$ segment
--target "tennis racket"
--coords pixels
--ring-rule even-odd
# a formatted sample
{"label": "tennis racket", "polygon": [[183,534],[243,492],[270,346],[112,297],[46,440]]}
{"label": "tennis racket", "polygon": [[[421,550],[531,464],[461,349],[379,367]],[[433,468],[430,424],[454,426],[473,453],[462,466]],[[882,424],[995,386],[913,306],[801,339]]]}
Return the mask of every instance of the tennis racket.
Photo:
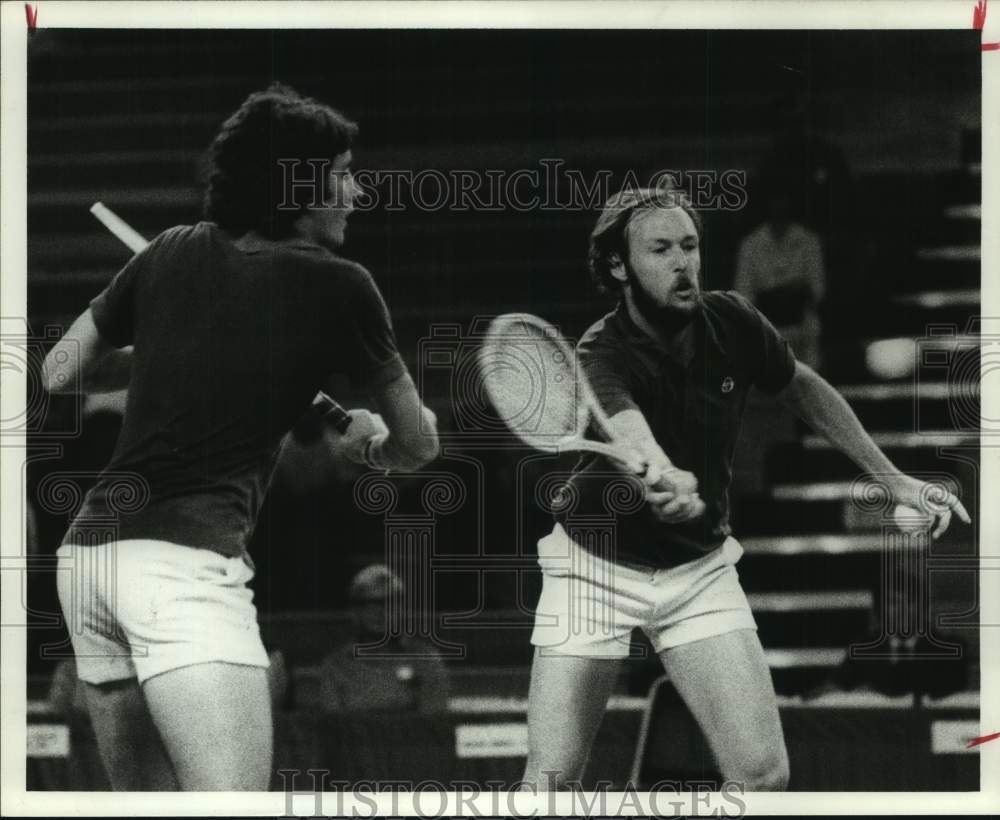
{"label": "tennis racket", "polygon": [[146,239],[110,209],[105,206],[102,202],[98,201],[90,208],[90,212],[117,238],[134,253],[138,253],[150,244]]}
{"label": "tennis racket", "polygon": [[342,406],[323,391],[320,391],[313,400],[309,410],[300,418],[292,430],[294,436],[300,443],[308,444],[317,440],[320,436],[324,427],[332,427],[342,434],[346,432],[352,422],[352,418]]}
{"label": "tennis racket", "polygon": [[[300,421],[296,428],[297,437],[307,441],[317,438],[322,427],[326,425],[332,426],[341,434],[345,433],[352,421],[347,411],[337,402],[321,390],[313,400],[310,409]],[[149,245],[148,241],[125,221],[101,202],[96,202],[90,209],[91,213],[114,235],[134,253],[139,253]]]}
{"label": "tennis racket", "polygon": [[[596,453],[614,460],[636,476],[645,476],[650,466],[634,449],[617,439],[610,429],[609,420],[588,382],[575,352],[561,336],[557,329],[539,317],[521,313],[500,315],[490,323],[478,353],[478,361],[481,379],[490,400],[500,418],[514,434],[531,447],[548,452],[583,451]],[[584,438],[591,425],[606,441],[597,441]]]}

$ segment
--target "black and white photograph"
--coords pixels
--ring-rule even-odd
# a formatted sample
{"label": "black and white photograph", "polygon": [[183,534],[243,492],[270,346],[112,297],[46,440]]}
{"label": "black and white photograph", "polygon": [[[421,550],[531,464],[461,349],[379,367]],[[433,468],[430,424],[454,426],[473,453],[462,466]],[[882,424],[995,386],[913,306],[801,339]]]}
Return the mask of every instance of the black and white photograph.
{"label": "black and white photograph", "polygon": [[291,816],[738,816],[766,812],[987,813],[1000,811],[997,510],[989,501],[1000,447],[996,165],[1000,8],[979,2],[445,3],[41,3],[3,3],[2,536],[3,815],[249,813]]}

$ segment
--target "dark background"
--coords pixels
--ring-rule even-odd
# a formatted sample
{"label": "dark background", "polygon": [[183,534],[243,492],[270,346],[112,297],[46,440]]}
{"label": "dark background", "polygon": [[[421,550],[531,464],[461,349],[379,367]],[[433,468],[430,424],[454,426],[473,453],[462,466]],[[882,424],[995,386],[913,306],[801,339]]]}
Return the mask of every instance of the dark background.
{"label": "dark background", "polygon": [[[222,120],[252,91],[278,79],[341,109],[362,127],[354,151],[356,169],[540,169],[539,160],[557,158],[590,181],[601,168],[611,171],[611,192],[631,173],[643,182],[659,169],[741,171],[747,174],[749,199],[739,212],[704,211],[703,280],[708,289],[730,286],[738,241],[761,220],[760,181],[779,174],[797,180],[799,216],[824,239],[829,293],[823,308],[826,374],[839,385],[875,382],[862,365],[865,343],[884,336],[922,337],[929,321],[953,322],[962,330],[979,309],[967,305],[927,314],[893,302],[898,293],[944,286],[978,288],[978,263],[926,263],[917,252],[928,245],[978,244],[978,226],[943,221],[945,206],[978,202],[980,52],[977,32],[421,31],[37,31],[30,44],[28,94],[28,310],[33,330],[68,326],[130,254],[87,211],[100,199],[149,238],[171,225],[199,220],[206,148]],[[497,436],[476,437],[475,392],[467,370],[477,318],[516,309],[539,313],[575,337],[612,305],[589,283],[584,255],[596,211],[461,213],[407,209],[354,214],[344,254],[370,268],[390,307],[403,355],[441,421],[446,453],[430,470],[454,475],[470,490],[459,510],[434,515],[433,554],[455,558],[434,592],[438,611],[482,610],[524,620],[534,605],[539,579],[531,567],[535,539],[551,525],[515,477],[528,452]],[[748,591],[867,588],[879,604],[878,522],[852,522],[843,499],[778,503],[768,493],[774,483],[853,479],[857,471],[837,455],[808,453],[796,444],[742,465],[757,480],[735,490],[734,528],[749,548],[740,569]],[[341,610],[349,578],[360,566],[386,558],[387,518],[357,509],[350,477],[302,453],[277,480],[251,549],[259,570],[254,590],[262,617]],[[83,418],[83,436],[65,437],[62,457],[28,463],[28,497],[52,470],[99,470],[110,451],[115,420],[95,413]],[[783,620],[759,615],[765,646],[842,646],[871,612],[862,610],[833,625],[821,612]],[[809,538],[868,532],[875,548],[835,559],[811,549],[779,559],[750,549],[751,540],[800,535]],[[926,448],[890,453],[904,467],[957,473],[975,517],[977,454],[953,460]],[[918,430],[914,401],[861,400],[855,406],[873,430]],[[522,628],[481,644],[481,663],[518,666],[527,662],[527,634]],[[29,444],[74,426],[78,404],[52,396]],[[942,612],[974,607],[975,584],[958,576],[935,593]],[[52,554],[59,542],[67,516],[38,507],[38,554]],[[394,479],[401,496],[396,513],[420,510],[428,476]],[[39,612],[54,611],[52,574],[40,573],[31,586]],[[975,555],[975,530],[954,524],[949,550]],[[58,631],[38,628],[29,649],[31,669],[45,671],[37,647]],[[525,469],[529,481],[573,460],[542,458]],[[450,366],[431,366],[426,350],[456,350]],[[954,419],[942,401],[931,408],[937,429]],[[346,392],[337,396],[348,405],[365,400]],[[441,325],[456,326],[457,336],[440,336]]]}

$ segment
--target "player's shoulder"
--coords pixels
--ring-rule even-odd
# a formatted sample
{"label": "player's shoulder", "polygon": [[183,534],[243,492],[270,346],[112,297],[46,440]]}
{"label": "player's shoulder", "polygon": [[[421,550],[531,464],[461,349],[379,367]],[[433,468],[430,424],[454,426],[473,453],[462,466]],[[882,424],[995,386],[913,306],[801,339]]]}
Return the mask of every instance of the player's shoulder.
{"label": "player's shoulder", "polygon": [[304,263],[312,275],[347,297],[353,294],[367,295],[379,290],[373,276],[365,266],[355,261],[326,250],[321,251]]}
{"label": "player's shoulder", "polygon": [[729,290],[727,291],[707,291],[702,294],[704,309],[710,314],[723,321],[744,323],[756,320],[757,310],[747,298],[736,291]]}
{"label": "player's shoulder", "polygon": [[365,266],[355,261],[339,255],[330,251],[325,251],[317,261],[323,266],[350,280],[367,283],[373,280],[372,275]]}
{"label": "player's shoulder", "polygon": [[289,239],[273,243],[270,250],[283,257],[283,261],[290,263],[295,267],[337,279],[359,282],[368,282],[372,277],[368,270],[361,264],[338,254],[327,248],[306,240]]}
{"label": "player's shoulder", "polygon": [[173,245],[198,238],[204,236],[206,232],[206,227],[212,223],[199,222],[194,224],[183,224],[174,226],[166,229],[156,236],[149,244],[150,247],[154,248],[166,245]]}
{"label": "player's shoulder", "polygon": [[189,267],[190,255],[195,255],[204,243],[196,238],[204,233],[203,223],[177,225],[164,230],[153,238],[135,257],[136,264],[129,267],[134,270],[145,268],[155,270],[167,268],[173,269],[178,264],[184,267]]}
{"label": "player's shoulder", "polygon": [[729,350],[737,350],[750,338],[756,338],[762,327],[762,319],[760,313],[746,297],[735,291],[710,291],[703,293],[704,312],[707,321],[722,344]]}
{"label": "player's shoulder", "polygon": [[623,339],[623,330],[620,319],[619,308],[606,314],[587,328],[580,338],[578,344],[580,348],[612,345],[616,345]]}
{"label": "player's shoulder", "polygon": [[332,287],[349,290],[369,288],[373,286],[373,278],[368,270],[361,264],[311,242],[290,240],[273,244],[269,251],[275,254],[275,268],[286,272],[289,276],[294,272],[309,279],[315,280]]}
{"label": "player's shoulder", "polygon": [[582,334],[576,346],[577,352],[582,362],[588,366],[600,363],[616,367],[622,365],[629,357],[629,343],[620,312],[625,309],[621,307],[604,316],[593,324]]}

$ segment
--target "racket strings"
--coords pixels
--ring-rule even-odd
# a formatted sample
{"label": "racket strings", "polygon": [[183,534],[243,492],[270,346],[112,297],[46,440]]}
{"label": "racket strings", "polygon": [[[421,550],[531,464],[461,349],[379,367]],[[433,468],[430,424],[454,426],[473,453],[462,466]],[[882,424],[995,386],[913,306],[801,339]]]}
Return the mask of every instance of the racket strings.
{"label": "racket strings", "polygon": [[525,442],[537,447],[552,447],[562,439],[580,434],[586,415],[581,404],[577,360],[553,332],[524,321],[510,321],[492,329],[480,352],[480,365],[483,382],[498,417]]}

